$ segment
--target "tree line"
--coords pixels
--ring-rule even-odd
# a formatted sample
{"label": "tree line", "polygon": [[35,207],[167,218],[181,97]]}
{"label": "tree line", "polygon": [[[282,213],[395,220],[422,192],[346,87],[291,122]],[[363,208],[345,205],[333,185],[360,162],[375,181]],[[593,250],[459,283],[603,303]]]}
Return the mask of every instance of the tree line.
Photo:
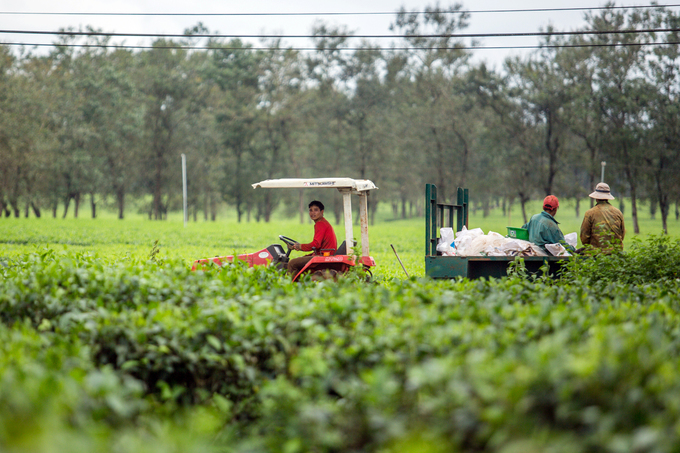
{"label": "tree line", "polygon": [[[273,211],[282,205],[292,216],[306,209],[304,194],[284,191],[254,191],[249,184],[267,178],[343,176],[372,179],[380,189],[371,194],[370,209],[387,202],[397,218],[420,214],[425,182],[437,183],[439,193],[452,200],[456,187],[469,187],[471,201],[486,211],[494,205],[519,203],[526,220],[526,202],[550,194],[578,200],[586,197],[600,179],[601,161],[607,161],[605,181],[629,201],[636,233],[638,203],[648,200],[660,213],[665,231],[672,205],[680,200],[680,102],[679,14],[664,8],[620,9],[611,4],[605,9],[585,14],[583,33],[560,33],[549,26],[539,48],[525,56],[508,58],[500,70],[472,61],[473,54],[456,34],[467,27],[470,16],[457,4],[445,9],[435,6],[420,12],[397,11],[391,28],[404,38],[398,46],[382,47],[366,39],[349,49],[351,31],[318,23],[313,30],[315,51],[304,51],[286,46],[282,39],[268,39],[260,49],[237,39],[205,38],[211,32],[199,23],[179,39],[157,39],[147,50],[109,46],[110,38],[90,28],[85,34],[62,33],[47,53],[0,45],[0,213],[5,216],[78,214],[83,205],[95,218],[98,205],[115,206],[121,219],[131,199],[155,220],[182,206],[180,154],[188,156],[188,206],[195,218],[215,219],[221,205],[233,207],[239,219],[269,220]],[[339,217],[343,206],[336,196],[326,208]]]}

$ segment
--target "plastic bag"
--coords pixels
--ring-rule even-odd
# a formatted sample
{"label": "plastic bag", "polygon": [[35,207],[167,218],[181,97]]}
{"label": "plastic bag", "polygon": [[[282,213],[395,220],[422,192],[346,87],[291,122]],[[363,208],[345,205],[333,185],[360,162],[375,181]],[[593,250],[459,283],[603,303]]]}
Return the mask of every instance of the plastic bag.
{"label": "plastic bag", "polygon": [[577,234],[576,232],[573,232],[566,235],[565,236],[565,242],[575,248],[577,247],[577,243],[578,239]]}
{"label": "plastic bag", "polygon": [[481,235],[474,237],[466,251],[468,256],[489,255],[489,253],[493,253],[494,249],[502,244],[504,237],[497,233],[490,231],[488,235]]}
{"label": "plastic bag", "polygon": [[455,242],[456,254],[463,256],[469,256],[469,252],[468,249],[470,245],[475,238],[483,235],[481,228],[476,228],[472,230],[468,230],[464,225],[462,230],[456,233]]}
{"label": "plastic bag", "polygon": [[513,256],[512,252],[516,252],[518,254],[526,250],[531,248],[529,242],[523,240],[510,238],[506,238],[506,239],[499,248],[501,251],[506,252],[507,255]]}
{"label": "plastic bag", "polygon": [[549,254],[545,252],[542,248],[535,244],[531,243],[531,254],[527,254],[522,256],[550,256]]}
{"label": "plastic bag", "polygon": [[451,245],[454,241],[454,233],[452,228],[448,227],[445,227],[440,229],[440,238],[439,243],[442,244],[446,244]]}
{"label": "plastic bag", "polygon": [[453,229],[449,227],[445,227],[440,229],[440,238],[436,250],[444,255],[450,256],[454,256],[456,253],[454,248],[455,246]]}
{"label": "plastic bag", "polygon": [[571,256],[571,254],[560,244],[546,244],[545,246],[549,253],[553,255],[554,256]]}
{"label": "plastic bag", "polygon": [[505,238],[498,250],[502,252],[507,256],[546,256],[547,254],[537,246],[528,241],[514,238]]}

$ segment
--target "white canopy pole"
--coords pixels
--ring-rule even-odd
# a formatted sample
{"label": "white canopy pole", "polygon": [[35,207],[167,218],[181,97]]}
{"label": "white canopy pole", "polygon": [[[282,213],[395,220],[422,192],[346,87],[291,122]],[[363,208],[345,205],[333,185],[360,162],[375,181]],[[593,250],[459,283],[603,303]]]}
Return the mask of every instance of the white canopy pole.
{"label": "white canopy pole", "polygon": [[343,197],[343,204],[345,232],[345,237],[347,252],[348,256],[350,253],[350,248],[354,247],[353,240],[352,210],[351,205],[351,190],[341,190]]}
{"label": "white canopy pole", "polygon": [[359,204],[360,212],[361,243],[362,251],[362,256],[369,256],[369,247],[368,224],[368,217],[367,198],[368,200],[367,192],[360,192],[358,194],[360,205]]}

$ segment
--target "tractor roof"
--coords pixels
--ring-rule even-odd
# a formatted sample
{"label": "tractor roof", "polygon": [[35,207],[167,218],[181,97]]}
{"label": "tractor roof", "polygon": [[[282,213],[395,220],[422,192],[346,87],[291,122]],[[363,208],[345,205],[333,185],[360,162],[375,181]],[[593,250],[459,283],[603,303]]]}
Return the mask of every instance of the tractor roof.
{"label": "tractor roof", "polygon": [[373,182],[369,180],[358,180],[340,177],[338,178],[293,178],[271,179],[252,184],[253,188],[332,188],[340,190],[345,189],[349,189],[356,192],[360,192],[369,191],[377,188]]}
{"label": "tractor roof", "polygon": [[358,195],[360,201],[359,212],[359,217],[361,228],[361,240],[362,256],[369,256],[368,219],[368,209],[367,200],[369,191],[377,188],[373,182],[369,180],[356,180],[349,178],[285,178],[267,180],[252,184],[253,188],[282,188],[295,189],[326,188],[337,189],[342,193],[345,231],[345,240],[346,244],[354,244],[351,202],[352,194]]}

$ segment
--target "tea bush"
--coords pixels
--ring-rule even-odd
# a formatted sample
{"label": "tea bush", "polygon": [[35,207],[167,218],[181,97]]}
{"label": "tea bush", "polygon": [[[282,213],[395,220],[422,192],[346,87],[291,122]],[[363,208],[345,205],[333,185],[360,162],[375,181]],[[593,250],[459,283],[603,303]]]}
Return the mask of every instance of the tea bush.
{"label": "tea bush", "polygon": [[[291,283],[283,273],[267,268],[247,268],[239,264],[192,273],[184,261],[167,256],[160,259],[103,257],[93,253],[45,250],[8,259],[0,269],[0,448],[4,451],[70,451],[76,446],[89,450],[116,451],[547,451],[667,451],[679,448],[680,282],[665,257],[677,244],[655,237],[626,254],[576,260],[560,280],[522,277],[521,272],[503,280],[455,281],[384,278],[368,284],[357,274],[335,281]],[[657,252],[654,261],[643,257]]]}
{"label": "tea bush", "polygon": [[600,254],[595,251],[586,251],[585,256],[574,259],[566,269],[565,276],[566,280],[586,279],[592,282],[598,282],[605,281],[632,284],[640,284],[665,279],[673,280],[680,278],[680,240],[665,236],[650,235],[644,242],[637,237],[633,237],[631,246],[624,251],[619,251],[609,254]]}

